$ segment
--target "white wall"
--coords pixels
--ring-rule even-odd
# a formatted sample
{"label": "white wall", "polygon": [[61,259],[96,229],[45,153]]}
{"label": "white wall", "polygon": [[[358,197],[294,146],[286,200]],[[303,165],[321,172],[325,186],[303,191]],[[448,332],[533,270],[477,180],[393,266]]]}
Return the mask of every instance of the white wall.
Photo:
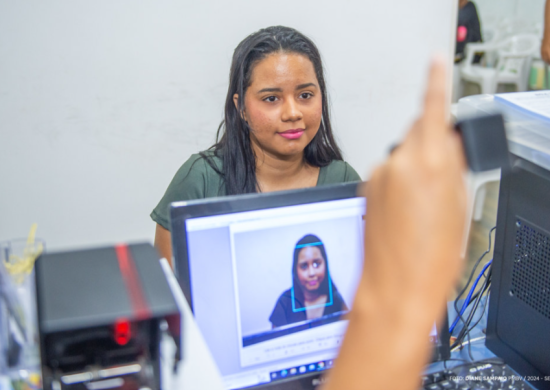
{"label": "white wall", "polygon": [[524,19],[534,24],[543,22],[545,0],[473,0],[477,7],[482,27],[484,22],[488,22],[490,23],[496,20],[504,18],[519,18]]}
{"label": "white wall", "polygon": [[0,240],[25,236],[32,222],[39,223],[38,233],[52,249],[153,238],[154,225],[148,217],[177,169],[191,154],[211,146],[222,115],[231,55],[238,42],[256,29],[277,24],[292,26],[313,38],[324,56],[332,102],[334,127],[347,159],[364,176],[387,152],[388,146],[399,139],[418,112],[429,56],[438,49],[452,54],[456,0],[381,1],[367,0],[280,0],[274,3],[249,0],[221,1],[159,0],[153,1],[117,0],[86,1],[82,0],[16,1],[0,0]]}

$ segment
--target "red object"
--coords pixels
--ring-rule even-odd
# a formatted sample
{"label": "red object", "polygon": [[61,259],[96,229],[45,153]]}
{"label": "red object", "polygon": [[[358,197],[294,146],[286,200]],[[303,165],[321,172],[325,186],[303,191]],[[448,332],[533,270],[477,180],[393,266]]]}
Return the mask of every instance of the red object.
{"label": "red object", "polygon": [[122,346],[126,345],[130,341],[132,336],[131,333],[131,325],[129,321],[125,319],[120,319],[115,322],[114,329],[114,339],[117,344]]}
{"label": "red object", "polygon": [[467,29],[465,26],[459,26],[457,32],[457,41],[460,42],[464,42],[466,39],[468,30]]}
{"label": "red object", "polygon": [[115,247],[117,257],[122,276],[137,320],[150,318],[151,314],[142,289],[140,279],[138,274],[130,251],[129,251],[128,246],[124,244],[120,244]]}

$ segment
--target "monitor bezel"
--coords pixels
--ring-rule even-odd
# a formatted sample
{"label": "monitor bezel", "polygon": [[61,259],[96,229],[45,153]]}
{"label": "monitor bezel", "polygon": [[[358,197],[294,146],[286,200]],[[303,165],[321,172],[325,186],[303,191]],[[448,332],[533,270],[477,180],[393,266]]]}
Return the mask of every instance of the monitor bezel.
{"label": "monitor bezel", "polygon": [[173,261],[175,272],[183,292],[192,311],[193,311],[192,292],[189,268],[188,246],[186,228],[186,221],[189,219],[259,210],[308,204],[359,197],[358,192],[359,181],[333,185],[277,192],[238,195],[172,203],[169,208],[171,231],[178,233],[171,235]]}

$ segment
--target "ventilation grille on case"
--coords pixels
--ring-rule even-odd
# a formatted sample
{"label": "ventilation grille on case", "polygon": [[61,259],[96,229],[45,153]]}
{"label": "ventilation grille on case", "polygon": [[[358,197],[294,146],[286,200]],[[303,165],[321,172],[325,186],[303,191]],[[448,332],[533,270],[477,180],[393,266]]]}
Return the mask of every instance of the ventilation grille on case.
{"label": "ventilation grille on case", "polygon": [[542,233],[537,229],[527,225],[523,221],[517,220],[516,225],[517,227],[515,245],[514,262],[512,272],[512,279],[510,295],[514,296],[522,301],[546,317],[550,319],[550,237],[546,234]]}

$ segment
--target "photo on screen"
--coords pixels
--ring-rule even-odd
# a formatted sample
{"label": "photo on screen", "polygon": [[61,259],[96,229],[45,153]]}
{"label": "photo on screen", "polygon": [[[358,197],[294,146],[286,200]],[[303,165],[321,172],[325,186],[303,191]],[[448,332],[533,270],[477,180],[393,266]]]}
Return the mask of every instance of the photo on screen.
{"label": "photo on screen", "polygon": [[[290,225],[265,221],[264,225],[232,226],[231,231],[237,314],[243,351],[248,348],[260,351],[262,343],[267,346],[268,341],[279,340],[263,351],[276,351],[288,354],[286,341],[299,340],[294,335],[299,332],[307,332],[316,329],[312,342],[329,337],[339,341],[341,325],[329,326],[341,320],[350,308],[362,267],[362,220],[359,214],[305,223],[295,221]],[[308,350],[306,339],[300,338],[301,350]],[[332,337],[336,328],[339,337]],[[262,361],[269,354],[263,352]],[[324,327],[330,334],[324,334]],[[327,343],[316,343],[323,346]]]}

